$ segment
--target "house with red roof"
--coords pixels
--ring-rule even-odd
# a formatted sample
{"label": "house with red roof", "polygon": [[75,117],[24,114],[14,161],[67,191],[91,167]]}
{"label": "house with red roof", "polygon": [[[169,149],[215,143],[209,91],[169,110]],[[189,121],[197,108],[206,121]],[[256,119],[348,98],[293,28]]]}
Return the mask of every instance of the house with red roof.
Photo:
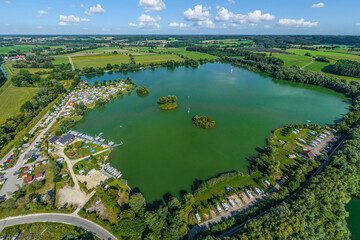
{"label": "house with red roof", "polygon": [[38,173],[34,175],[34,180],[38,181],[43,179],[45,176],[45,171]]}
{"label": "house with red roof", "polygon": [[29,183],[33,182],[33,177],[35,176],[32,175],[24,178],[24,183]]}
{"label": "house with red roof", "polygon": [[68,109],[73,109],[75,104],[73,102],[69,102],[66,106],[65,108]]}

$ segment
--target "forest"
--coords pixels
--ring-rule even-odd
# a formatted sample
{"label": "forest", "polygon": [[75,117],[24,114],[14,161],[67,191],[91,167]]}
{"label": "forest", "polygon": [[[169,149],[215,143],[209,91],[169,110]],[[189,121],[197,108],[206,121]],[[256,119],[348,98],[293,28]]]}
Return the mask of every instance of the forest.
{"label": "forest", "polygon": [[338,60],[333,66],[332,64],[331,70],[330,68],[331,73],[344,76],[356,77],[360,77],[360,63],[356,62],[357,61],[345,60]]}

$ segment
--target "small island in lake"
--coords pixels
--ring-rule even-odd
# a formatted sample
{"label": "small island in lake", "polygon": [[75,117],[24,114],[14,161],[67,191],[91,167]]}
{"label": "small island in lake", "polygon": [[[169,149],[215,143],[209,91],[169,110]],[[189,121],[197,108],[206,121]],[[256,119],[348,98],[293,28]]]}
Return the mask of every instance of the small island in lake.
{"label": "small island in lake", "polygon": [[160,109],[165,110],[169,110],[176,109],[178,106],[176,102],[177,102],[177,97],[174,95],[170,95],[166,97],[160,97],[158,102],[160,105]]}
{"label": "small island in lake", "polygon": [[149,94],[149,90],[144,86],[141,86],[137,88],[137,92],[138,96],[147,96]]}
{"label": "small island in lake", "polygon": [[213,128],[215,125],[215,121],[213,121],[210,117],[204,116],[200,116],[196,115],[193,117],[193,121],[196,126],[206,129]]}

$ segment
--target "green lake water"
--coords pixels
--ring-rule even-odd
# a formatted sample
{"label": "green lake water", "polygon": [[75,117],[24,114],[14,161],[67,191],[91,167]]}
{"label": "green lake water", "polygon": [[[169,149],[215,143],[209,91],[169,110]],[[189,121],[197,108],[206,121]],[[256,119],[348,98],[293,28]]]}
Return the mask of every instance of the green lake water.
{"label": "green lake water", "polygon": [[[331,124],[347,113],[349,105],[343,95],[324,88],[277,80],[249,71],[226,64],[208,63],[195,69],[182,67],[171,70],[166,68],[149,69],[126,74],[117,73],[107,74],[100,77],[82,78],[90,83],[130,76],[138,86],[145,85],[151,93],[145,98],[138,97],[136,91],[119,98],[99,109],[93,111],[76,126],[77,130],[93,135],[103,132],[103,137],[118,143],[123,140],[123,145],[115,148],[110,157],[111,164],[116,167],[123,173],[123,177],[129,180],[129,185],[140,189],[149,202],[161,199],[167,192],[178,197],[181,190],[189,191],[195,179],[203,180],[215,176],[220,173],[233,170],[246,171],[248,164],[247,158],[257,154],[256,148],[264,148],[266,139],[272,130],[283,125],[295,123],[306,123],[307,118],[318,125]],[[172,111],[161,111],[157,104],[158,97],[177,94],[179,107]],[[206,130],[195,127],[192,122],[192,117],[197,114],[210,116],[216,123],[214,129]]]}
{"label": "green lake water", "polygon": [[359,240],[360,240],[360,227],[359,229],[360,223],[360,199],[353,197],[351,201],[346,205],[346,209],[349,213],[349,217],[345,220],[347,220],[348,227],[352,235],[352,239]]}

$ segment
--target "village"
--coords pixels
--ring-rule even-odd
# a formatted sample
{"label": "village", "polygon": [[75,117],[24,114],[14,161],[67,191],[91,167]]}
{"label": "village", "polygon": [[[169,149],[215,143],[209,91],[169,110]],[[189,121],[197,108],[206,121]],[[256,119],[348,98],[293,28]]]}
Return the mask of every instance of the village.
{"label": "village", "polygon": [[[55,161],[56,165],[62,169],[55,178],[65,183],[64,187],[56,192],[59,195],[57,203],[58,208],[63,206],[82,207],[95,193],[94,188],[98,185],[103,183],[107,179],[117,179],[121,178],[122,174],[119,170],[107,163],[110,152],[116,147],[122,145],[122,142],[117,143],[107,140],[103,137],[103,133],[93,136],[73,130],[58,134],[57,130],[62,121],[68,119],[79,118],[76,113],[76,105],[83,103],[90,110],[96,107],[97,101],[106,102],[116,95],[121,94],[129,90],[130,85],[120,80],[106,83],[105,81],[99,85],[91,86],[84,82],[82,82],[72,91],[67,94],[54,105],[51,111],[46,114],[33,129],[30,134],[17,149],[16,154],[11,154],[1,165],[6,172],[9,167],[9,173],[1,173],[0,178],[0,191],[5,192],[16,192],[16,185],[22,185],[37,182],[44,185],[44,181],[47,177],[54,178],[51,168],[55,167],[50,163]],[[52,194],[53,190],[50,186],[40,197],[43,201],[48,196]],[[11,171],[14,175],[9,175]]]}

